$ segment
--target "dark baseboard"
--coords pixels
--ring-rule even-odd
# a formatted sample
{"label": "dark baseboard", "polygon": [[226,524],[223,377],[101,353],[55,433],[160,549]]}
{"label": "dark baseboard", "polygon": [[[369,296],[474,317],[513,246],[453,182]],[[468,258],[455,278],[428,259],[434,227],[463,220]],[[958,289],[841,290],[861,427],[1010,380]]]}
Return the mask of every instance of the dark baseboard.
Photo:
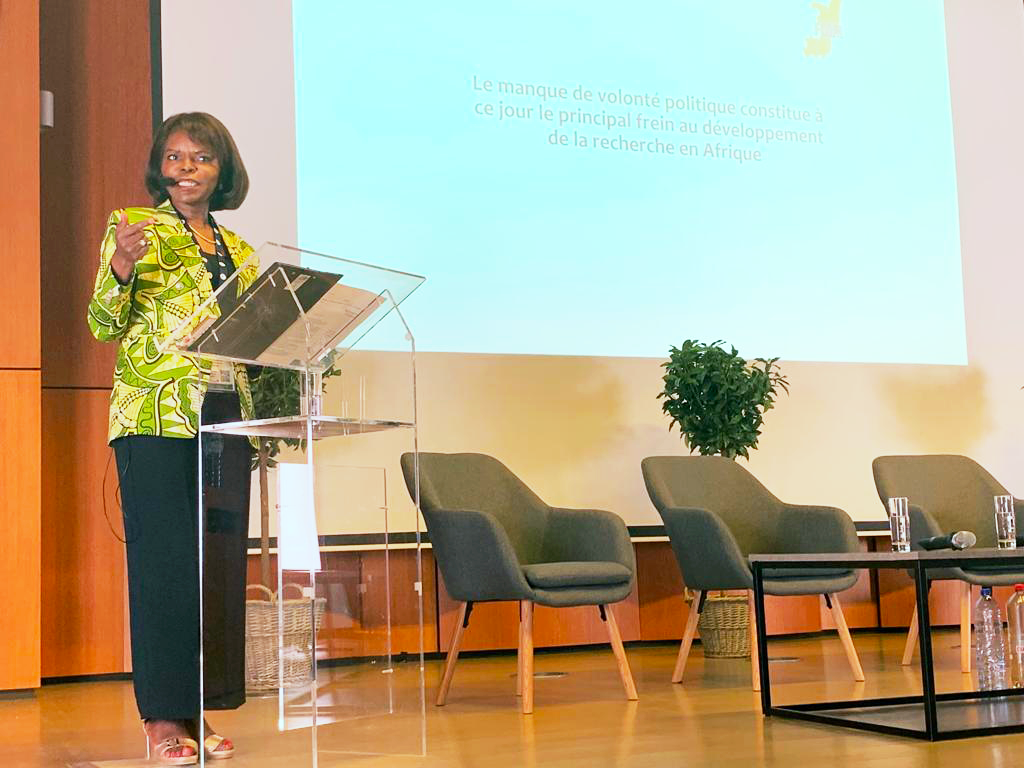
{"label": "dark baseboard", "polygon": [[79,675],[59,676],[43,678],[41,684],[45,686],[50,685],[73,683],[118,681],[128,681],[132,680],[132,673],[128,672],[115,673]]}
{"label": "dark baseboard", "polygon": [[34,698],[36,695],[36,689],[32,688],[27,688],[23,689],[13,689],[0,691],[0,701],[5,700],[16,700]]}

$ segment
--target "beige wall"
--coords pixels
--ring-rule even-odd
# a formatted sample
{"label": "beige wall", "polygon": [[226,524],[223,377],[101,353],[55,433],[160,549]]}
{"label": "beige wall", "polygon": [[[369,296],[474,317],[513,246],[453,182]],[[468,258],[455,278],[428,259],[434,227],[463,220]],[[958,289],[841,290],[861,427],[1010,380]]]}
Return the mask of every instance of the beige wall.
{"label": "beige wall", "polygon": [[[218,213],[217,220],[236,230],[256,246],[268,240],[291,244],[297,242],[295,158],[294,81],[291,2],[252,2],[248,0],[161,0],[162,52],[165,70],[163,81],[163,117],[186,111],[206,111],[218,117],[229,129],[246,164],[252,183],[243,211]],[[202,43],[197,41],[195,19],[214,37]]]}

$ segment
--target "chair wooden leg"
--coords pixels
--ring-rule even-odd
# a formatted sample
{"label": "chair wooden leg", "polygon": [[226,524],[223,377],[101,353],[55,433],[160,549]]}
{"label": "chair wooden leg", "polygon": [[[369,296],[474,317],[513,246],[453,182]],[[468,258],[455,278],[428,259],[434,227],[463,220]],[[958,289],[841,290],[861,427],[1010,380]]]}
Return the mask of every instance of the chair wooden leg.
{"label": "chair wooden leg", "polygon": [[915,606],[906,640],[904,651],[901,661],[902,665],[906,666],[911,664],[919,634],[918,617],[917,607]]}
{"label": "chair wooden leg", "polygon": [[619,672],[628,700],[635,701],[638,697],[634,682],[614,615],[609,605],[603,605],[601,609],[608,631],[613,652],[617,662]]}
{"label": "chair wooden leg", "polygon": [[442,706],[446,703],[446,699],[453,675],[465,627],[469,603],[463,602],[460,607],[447,656],[442,680],[436,700],[436,706]]}
{"label": "chair wooden leg", "polygon": [[961,582],[960,615],[960,642],[961,672],[968,675],[971,671],[971,601],[972,593],[970,584],[966,582]]}
{"label": "chair wooden leg", "polygon": [[761,688],[756,626],[756,607],[753,590],[748,590],[748,606],[752,672],[752,689],[756,692],[760,692]]}
{"label": "chair wooden leg", "polygon": [[855,681],[861,682],[865,679],[858,655],[852,640],[846,620],[836,593],[829,593],[828,596],[834,621]]}
{"label": "chair wooden leg", "polygon": [[524,623],[522,602],[520,602],[518,607],[519,611],[518,639],[517,652],[516,696],[523,696],[523,639]]}
{"label": "chair wooden leg", "polygon": [[687,620],[672,677],[672,683],[678,683],[682,681],[687,660],[696,633],[699,616],[699,608],[703,593],[702,591],[696,591],[693,598]]}
{"label": "chair wooden leg", "polygon": [[523,714],[531,714],[533,709],[534,675],[533,640],[533,613],[534,606],[531,600],[521,600],[520,605],[522,620],[522,628],[520,644],[522,700],[521,704]]}

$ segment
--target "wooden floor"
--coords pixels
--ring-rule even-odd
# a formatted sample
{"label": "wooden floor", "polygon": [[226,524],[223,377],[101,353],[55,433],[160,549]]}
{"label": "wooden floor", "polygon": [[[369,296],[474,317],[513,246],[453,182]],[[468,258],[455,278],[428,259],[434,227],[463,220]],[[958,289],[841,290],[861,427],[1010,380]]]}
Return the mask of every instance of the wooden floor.
{"label": "wooden floor", "polygon": [[[426,757],[398,755],[417,751],[421,735],[411,683],[418,677],[413,666],[404,671],[396,716],[374,716],[370,710],[322,729],[320,766],[480,766],[588,766],[714,766],[718,768],[762,766],[906,766],[963,768],[1024,765],[1024,735],[979,738],[935,744],[782,720],[766,721],[759,713],[759,700],[750,689],[749,662],[705,659],[696,645],[682,685],[669,683],[677,648],[669,645],[627,648],[641,700],[626,702],[613,656],[607,646],[584,651],[537,654],[535,715],[521,716],[515,696],[514,655],[460,659],[446,707],[437,708],[430,702],[441,673],[441,661],[427,663]],[[33,699],[0,700],[0,765],[26,768],[75,765],[139,765],[143,744],[129,682],[95,682],[44,686]],[[773,692],[779,704],[822,697],[843,698],[917,692],[920,682],[915,668],[898,665],[904,639],[898,634],[854,634],[868,681],[855,684],[835,634],[820,637],[771,641]],[[276,728],[276,699],[255,699],[237,712],[213,714],[213,725],[236,740],[238,754],[224,768],[309,765],[310,730],[301,728],[281,735]],[[939,691],[963,690],[971,684],[959,673],[958,633],[944,632],[935,636]],[[351,668],[339,668],[355,691],[370,678],[379,686],[379,669],[364,674]],[[345,754],[346,749],[389,751],[388,757]],[[385,710],[389,703],[378,696],[370,709]]]}

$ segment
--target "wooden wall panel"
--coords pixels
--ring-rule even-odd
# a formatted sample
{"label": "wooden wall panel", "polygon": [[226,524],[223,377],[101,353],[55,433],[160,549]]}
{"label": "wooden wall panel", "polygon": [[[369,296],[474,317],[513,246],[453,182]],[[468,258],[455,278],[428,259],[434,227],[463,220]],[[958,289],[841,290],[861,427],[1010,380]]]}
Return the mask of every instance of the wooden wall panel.
{"label": "wooden wall panel", "polygon": [[43,561],[42,668],[44,677],[122,672],[129,668],[125,654],[126,620],[125,549],[116,536],[124,537],[119,505],[115,496],[118,475],[106,442],[109,391],[45,389],[43,393],[43,529],[49,533],[43,540],[42,557]]}
{"label": "wooden wall panel", "polygon": [[[116,345],[93,341],[84,322],[97,266],[99,244],[109,212],[117,207],[151,204],[142,181],[152,133],[149,30],[149,3],[142,0],[41,0],[40,17],[41,86],[55,94],[55,126],[43,134],[41,152],[42,198],[42,269],[47,278],[43,287],[42,358],[44,387],[110,387]],[[19,3],[7,3],[4,7],[17,7]]]}
{"label": "wooden wall panel", "polygon": [[[417,601],[413,586],[416,580],[416,567],[415,550],[394,550],[390,557],[392,653],[413,652],[419,647],[418,614]],[[363,602],[364,614],[367,618],[363,627],[381,637],[386,601],[384,551],[368,551],[360,554],[361,583],[368,586]],[[431,551],[424,551],[422,568],[424,607],[424,652],[434,652],[437,648],[435,568]],[[367,644],[365,656],[383,652],[384,644],[379,639]]]}
{"label": "wooden wall panel", "polygon": [[[879,594],[879,607],[882,627],[908,627],[915,605],[915,590],[910,576],[904,570],[885,569],[878,572]],[[939,581],[933,583],[929,597],[930,619],[933,626],[959,626],[960,620],[959,605],[960,583],[952,581]]]}
{"label": "wooden wall panel", "polygon": [[[151,110],[149,3],[112,0],[39,0],[37,11],[39,86],[54,93],[55,126],[39,136],[36,120],[34,137],[42,146],[32,174],[41,181],[35,200],[40,205],[41,272],[48,277],[41,284],[41,338],[36,339],[45,390],[44,508],[47,530],[62,532],[44,542],[45,573],[42,580],[43,618],[43,669],[46,676],[118,672],[130,669],[123,546],[110,531],[103,514],[101,480],[107,467],[106,412],[117,345],[95,342],[86,326],[86,309],[97,267],[98,247],[109,211],[119,206],[148,204],[142,180],[152,131]],[[108,509],[115,527],[120,531],[120,512],[108,499]],[[116,472],[111,464],[110,481],[116,488]],[[4,9],[20,3],[4,2]]]}
{"label": "wooden wall panel", "polygon": [[670,640],[681,640],[690,607],[684,600],[684,586],[678,564],[668,542],[642,542],[634,545],[637,561],[641,639],[645,641]]}
{"label": "wooden wall panel", "polygon": [[38,687],[40,676],[40,515],[40,375],[38,371],[0,371],[0,507],[0,528],[4,535],[4,545],[0,560],[0,584],[4,585],[3,630],[0,634],[0,690],[31,688]]}
{"label": "wooden wall panel", "polygon": [[[462,650],[499,650],[516,649],[518,642],[518,604],[514,602],[475,603],[469,624],[462,641]],[[458,607],[458,603],[451,598],[443,584],[443,579],[438,579],[438,628],[439,650],[446,653],[450,647]],[[535,646],[540,646],[535,637]]]}
{"label": "wooden wall panel", "polygon": [[0,400],[0,526],[6,543],[0,556],[0,581],[4,586],[5,603],[3,615],[8,619],[0,636],[0,690],[35,688],[40,681],[40,385],[40,347],[39,54],[39,12],[37,0],[0,3],[0,102],[3,106],[3,117],[0,121],[0,257],[6,273],[0,287]]}
{"label": "wooden wall panel", "polygon": [[[600,620],[600,610],[596,607],[586,606],[566,608],[556,608],[537,606],[534,615],[534,626],[535,642],[539,641],[539,647],[550,647],[609,643],[608,627]],[[633,591],[622,601],[611,606],[623,642],[640,640],[639,606],[637,590],[634,585]]]}
{"label": "wooden wall panel", "polygon": [[0,368],[38,369],[40,365],[40,279],[39,94],[39,12],[37,0],[0,3],[0,102],[3,106],[3,117],[0,121],[0,261],[4,266],[5,275],[0,284],[0,304],[5,312],[0,324]]}
{"label": "wooden wall panel", "polygon": [[765,596],[765,617],[767,633],[771,635],[796,634],[821,631],[820,596],[803,596],[791,597]]}
{"label": "wooden wall panel", "polygon": [[[384,655],[387,647],[384,618],[386,603],[384,553],[380,551],[325,552],[322,557],[324,572],[318,575],[318,595],[328,599],[319,637],[319,652],[326,658],[335,659]],[[391,649],[393,654],[414,653],[419,648],[418,607],[413,586],[416,580],[415,550],[400,549],[392,551],[390,561],[392,638]],[[437,652],[435,566],[430,550],[423,550],[423,584],[424,652]],[[259,584],[259,555],[250,554],[247,584]],[[285,574],[285,583],[309,584],[306,574]],[[271,554],[271,568],[276,580],[276,556]],[[261,599],[258,589],[248,593],[249,599]],[[288,590],[285,597],[294,597],[295,593]]]}

